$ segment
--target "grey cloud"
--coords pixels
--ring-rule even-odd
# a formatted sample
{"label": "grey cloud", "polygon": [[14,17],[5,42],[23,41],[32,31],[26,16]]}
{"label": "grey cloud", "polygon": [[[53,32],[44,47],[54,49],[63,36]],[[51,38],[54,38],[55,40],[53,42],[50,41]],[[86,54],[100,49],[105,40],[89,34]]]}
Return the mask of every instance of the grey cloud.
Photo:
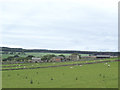
{"label": "grey cloud", "polygon": [[[117,13],[113,11],[111,11],[107,9],[104,10],[99,7],[99,8],[92,7],[80,4],[74,3],[75,4],[69,3],[70,4],[64,3],[49,2],[47,3],[31,3],[27,4],[21,3],[16,3],[15,6],[12,2],[11,4],[7,3],[3,4],[4,9],[3,10],[4,15],[3,19],[3,23],[2,25],[3,29],[2,33],[3,39],[3,44],[9,44],[7,45],[13,44],[22,46],[26,48],[38,47],[40,48],[61,49],[65,49],[86,50],[104,50],[102,51],[109,50],[116,50],[117,48],[117,19]],[[11,15],[9,16],[5,15],[7,14]]]}

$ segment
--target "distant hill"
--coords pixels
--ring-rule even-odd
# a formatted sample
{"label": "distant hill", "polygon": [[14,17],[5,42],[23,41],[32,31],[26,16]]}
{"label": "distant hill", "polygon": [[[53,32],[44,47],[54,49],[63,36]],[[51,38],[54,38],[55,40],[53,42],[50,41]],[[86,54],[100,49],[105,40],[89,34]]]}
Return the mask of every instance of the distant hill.
{"label": "distant hill", "polygon": [[105,52],[91,51],[82,51],[68,50],[55,50],[41,49],[29,49],[17,48],[3,47],[0,47],[1,48],[2,48],[2,51],[13,52],[34,52],[47,53],[73,53],[86,54],[99,55],[110,55],[117,56],[118,54],[118,52]]}

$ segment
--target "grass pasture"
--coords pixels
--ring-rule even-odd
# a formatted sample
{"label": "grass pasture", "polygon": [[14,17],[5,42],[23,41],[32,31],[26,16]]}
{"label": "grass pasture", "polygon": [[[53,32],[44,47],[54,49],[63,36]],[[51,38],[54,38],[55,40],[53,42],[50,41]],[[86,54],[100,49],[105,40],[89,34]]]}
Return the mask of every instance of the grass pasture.
{"label": "grass pasture", "polygon": [[[107,64],[105,63],[90,64],[86,64],[81,66],[80,65],[72,66],[54,67],[44,68],[35,69],[31,69],[17,70],[2,71],[2,84],[3,88],[117,88],[118,86],[118,62],[107,62]],[[41,65],[44,66],[48,64],[51,65],[53,65],[53,63],[47,63]],[[76,62],[69,62],[65,64],[71,63],[71,64]],[[29,68],[30,64],[29,64],[24,64],[27,65]],[[62,63],[57,63],[57,65],[61,64]],[[8,67],[6,68],[10,68],[12,67]],[[65,63],[64,61],[63,65]],[[107,66],[110,65],[110,67]],[[35,63],[34,66],[36,65]]]}

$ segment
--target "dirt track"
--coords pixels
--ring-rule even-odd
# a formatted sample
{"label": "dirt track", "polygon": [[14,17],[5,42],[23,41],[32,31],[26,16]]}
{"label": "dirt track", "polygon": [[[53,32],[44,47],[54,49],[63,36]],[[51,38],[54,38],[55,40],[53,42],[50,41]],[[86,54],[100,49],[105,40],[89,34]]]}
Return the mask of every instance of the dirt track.
{"label": "dirt track", "polygon": [[[79,65],[90,64],[102,63],[109,62],[113,62],[120,61],[120,60],[115,60],[109,61],[111,60],[107,60],[105,61],[99,61],[95,62],[85,63],[73,64],[69,64],[61,65],[49,66],[39,67],[27,68],[22,68],[10,69],[2,69],[2,71],[7,70],[17,70],[28,69],[32,69],[43,68],[56,67],[69,66]],[[0,69],[0,71],[1,71],[1,70]]]}

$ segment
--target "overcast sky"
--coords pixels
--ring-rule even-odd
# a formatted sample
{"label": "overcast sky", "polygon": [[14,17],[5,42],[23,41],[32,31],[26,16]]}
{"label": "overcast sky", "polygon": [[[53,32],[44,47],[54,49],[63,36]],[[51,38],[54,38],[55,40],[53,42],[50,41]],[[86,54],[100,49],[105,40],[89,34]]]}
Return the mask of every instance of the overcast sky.
{"label": "overcast sky", "polygon": [[2,35],[1,39],[2,43],[0,45],[1,46],[15,47],[35,49],[50,49],[71,50],[83,50],[90,51],[88,50],[95,51],[117,51],[118,49],[118,0],[2,0],[0,3],[1,8],[0,10],[2,14],[0,18],[1,20],[0,22],[2,26],[1,36]]}

